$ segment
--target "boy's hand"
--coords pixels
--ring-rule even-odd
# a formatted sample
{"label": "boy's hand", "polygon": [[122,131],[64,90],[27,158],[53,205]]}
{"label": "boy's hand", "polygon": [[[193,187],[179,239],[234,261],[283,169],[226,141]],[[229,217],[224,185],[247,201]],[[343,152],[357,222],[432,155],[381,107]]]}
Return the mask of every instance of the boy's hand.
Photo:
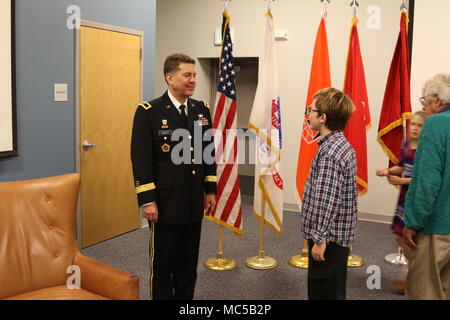
{"label": "boy's hand", "polygon": [[389,169],[378,169],[380,170],[376,170],[376,175],[380,177],[387,176],[389,175]]}
{"label": "boy's hand", "polygon": [[324,254],[326,249],[326,245],[327,245],[326,239],[323,239],[322,243],[318,244],[315,243],[312,248],[312,249],[311,253],[314,260],[317,261],[325,261]]}

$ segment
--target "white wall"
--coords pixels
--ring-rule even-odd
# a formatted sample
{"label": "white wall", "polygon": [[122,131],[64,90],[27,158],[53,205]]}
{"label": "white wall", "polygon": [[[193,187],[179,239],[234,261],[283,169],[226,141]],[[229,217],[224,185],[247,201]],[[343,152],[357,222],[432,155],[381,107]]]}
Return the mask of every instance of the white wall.
{"label": "white wall", "polygon": [[[284,157],[285,203],[295,205],[295,179],[301,129],[309,80],[313,49],[316,33],[320,22],[321,8],[319,1],[293,0],[274,1],[272,8],[276,29],[289,31],[289,40],[277,42],[281,94],[284,146]],[[372,120],[372,129],[368,132],[369,192],[359,200],[360,212],[392,216],[399,191],[386,183],[385,179],[377,178],[374,173],[376,169],[386,167],[388,160],[376,140],[380,112],[389,68],[399,31],[400,17],[400,1],[384,0],[360,0],[359,19],[360,17],[359,31],[366,76]],[[166,88],[162,74],[163,62],[166,56],[175,52],[183,52],[195,58],[204,57],[219,57],[220,47],[214,46],[213,39],[214,28],[221,27],[223,4],[220,0],[157,0],[155,96],[159,96]],[[261,0],[232,0],[229,7],[231,26],[234,30],[234,57],[253,57],[262,55],[265,23],[266,2]],[[331,1],[327,28],[328,32],[332,85],[342,90],[343,85],[351,19],[353,12],[349,5],[350,1]],[[198,80],[195,98],[203,100],[209,97],[210,83],[206,80],[210,77],[198,67]],[[371,31],[366,25],[370,16],[366,10],[371,5],[377,5],[381,10],[381,29]]]}
{"label": "white wall", "polygon": [[422,97],[422,86],[424,82],[437,73],[450,73],[450,36],[448,35],[450,16],[450,1],[446,0],[415,0],[415,15],[413,39],[412,67],[411,80],[411,92],[412,106],[413,110],[418,110],[422,108],[417,98]]}

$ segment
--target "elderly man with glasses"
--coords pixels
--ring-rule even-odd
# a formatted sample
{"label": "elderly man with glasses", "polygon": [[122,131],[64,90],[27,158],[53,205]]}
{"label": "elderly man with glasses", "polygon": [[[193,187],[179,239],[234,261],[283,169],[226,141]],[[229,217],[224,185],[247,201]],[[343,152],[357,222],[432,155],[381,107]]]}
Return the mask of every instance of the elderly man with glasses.
{"label": "elderly man with glasses", "polygon": [[443,300],[450,300],[450,179],[450,74],[439,74],[428,80],[423,86],[423,96],[419,99],[422,104],[424,111],[432,115],[427,118],[421,133],[416,153],[412,179],[405,201],[405,225],[403,232],[406,241],[413,250],[410,258],[408,276],[406,282],[406,295],[407,299],[422,300],[436,299]]}

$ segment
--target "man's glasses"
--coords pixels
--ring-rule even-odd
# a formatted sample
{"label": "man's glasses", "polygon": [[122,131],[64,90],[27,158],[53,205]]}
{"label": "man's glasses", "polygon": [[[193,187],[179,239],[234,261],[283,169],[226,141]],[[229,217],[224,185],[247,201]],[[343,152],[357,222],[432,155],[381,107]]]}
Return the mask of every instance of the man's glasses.
{"label": "man's glasses", "polygon": [[305,115],[309,116],[311,113],[312,112],[317,112],[319,116],[324,112],[321,111],[316,109],[312,109],[312,106],[308,106],[310,107],[307,107],[305,111]]}
{"label": "man's glasses", "polygon": [[426,101],[428,97],[437,97],[437,95],[435,94],[429,94],[431,95],[424,96],[419,98],[419,100],[422,106],[424,106]]}

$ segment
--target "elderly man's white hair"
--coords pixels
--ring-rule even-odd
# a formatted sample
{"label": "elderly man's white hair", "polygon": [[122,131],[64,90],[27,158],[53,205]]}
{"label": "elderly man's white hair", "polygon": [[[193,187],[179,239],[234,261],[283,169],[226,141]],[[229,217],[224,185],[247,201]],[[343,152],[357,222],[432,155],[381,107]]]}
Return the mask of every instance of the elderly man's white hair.
{"label": "elderly man's white hair", "polygon": [[441,74],[437,74],[427,81],[425,83],[422,90],[423,96],[437,95],[444,106],[450,104],[450,74],[443,73]]}

